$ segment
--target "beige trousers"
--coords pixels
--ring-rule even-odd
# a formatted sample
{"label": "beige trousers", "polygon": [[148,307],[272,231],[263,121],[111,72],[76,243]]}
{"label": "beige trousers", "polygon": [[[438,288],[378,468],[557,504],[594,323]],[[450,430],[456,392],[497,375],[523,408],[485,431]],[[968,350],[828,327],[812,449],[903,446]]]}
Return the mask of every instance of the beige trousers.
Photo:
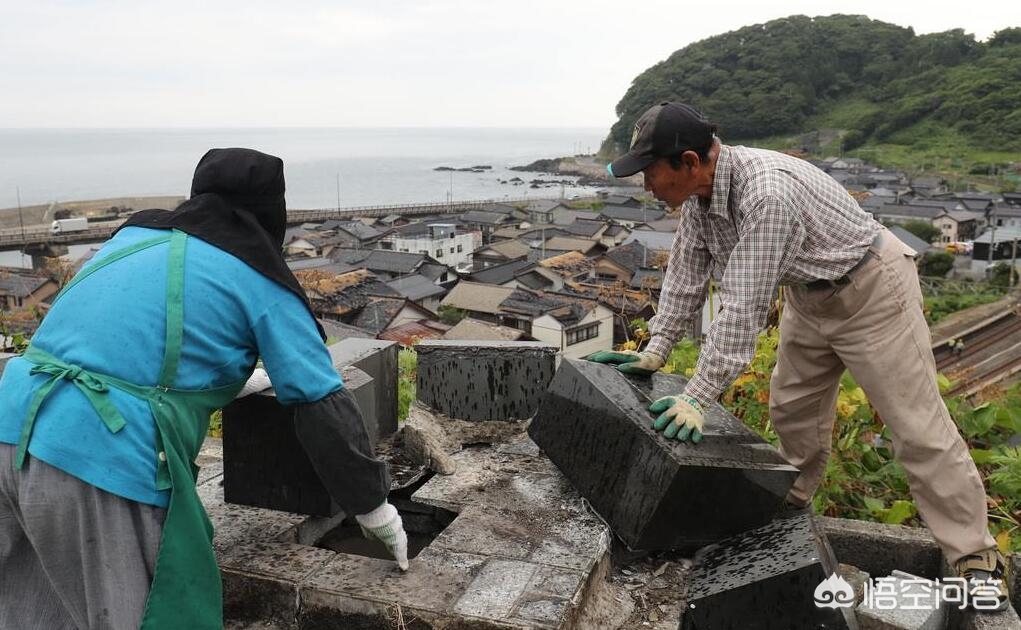
{"label": "beige trousers", "polygon": [[979,473],[939,393],[929,331],[923,315],[921,292],[911,249],[886,230],[880,244],[872,246],[873,257],[852,274],[851,282],[841,287],[813,290],[791,286],[781,320],[778,360],[771,379],[770,415],[780,439],[782,455],[801,472],[788,497],[796,503],[808,503],[821,482],[830,453],[839,380],[846,366],[892,434],[895,457],[903,465],[920,514],[951,563],[967,554],[996,545],[988,530],[985,494]]}

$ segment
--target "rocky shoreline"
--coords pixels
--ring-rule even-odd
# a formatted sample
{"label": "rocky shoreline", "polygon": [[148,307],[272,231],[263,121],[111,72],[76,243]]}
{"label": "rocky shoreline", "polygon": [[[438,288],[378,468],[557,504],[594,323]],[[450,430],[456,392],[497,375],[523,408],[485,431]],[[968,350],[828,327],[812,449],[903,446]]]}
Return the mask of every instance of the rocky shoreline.
{"label": "rocky shoreline", "polygon": [[605,164],[596,160],[595,156],[577,156],[573,157],[567,157],[540,159],[523,166],[511,166],[510,170],[522,172],[536,172],[577,177],[577,185],[594,186],[619,185],[626,180],[611,178],[606,171]]}

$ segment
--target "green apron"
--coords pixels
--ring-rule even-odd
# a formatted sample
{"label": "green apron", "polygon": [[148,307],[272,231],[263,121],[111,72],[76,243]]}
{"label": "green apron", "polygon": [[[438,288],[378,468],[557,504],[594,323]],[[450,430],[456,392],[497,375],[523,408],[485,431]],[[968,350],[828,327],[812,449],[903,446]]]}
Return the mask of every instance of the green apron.
{"label": "green apron", "polygon": [[47,373],[52,377],[36,393],[30,405],[16,452],[15,466],[22,467],[38,410],[55,386],[68,380],[85,395],[110,432],[117,433],[127,422],[106,395],[111,386],[148,402],[158,428],[153,457],[157,459],[156,488],[171,491],[152,583],[142,622],[142,630],[222,628],[222,597],[220,576],[212,546],[212,527],[196,491],[197,467],[194,463],[207,431],[210,414],[229,403],[243,387],[245,380],[211,390],[174,390],[183,333],[183,293],[186,234],[174,229],[170,234],[143,241],[113,253],[77,276],[61,291],[61,296],[95,271],[140,250],[170,241],[168,265],[166,347],[158,386],[142,386],[73,365],[30,345],[23,358],[35,364],[30,373]]}

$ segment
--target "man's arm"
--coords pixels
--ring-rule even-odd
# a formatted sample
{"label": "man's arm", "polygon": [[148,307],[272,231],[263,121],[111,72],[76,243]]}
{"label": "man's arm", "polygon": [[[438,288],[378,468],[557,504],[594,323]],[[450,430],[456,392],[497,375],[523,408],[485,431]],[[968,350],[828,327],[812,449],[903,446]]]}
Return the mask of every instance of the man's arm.
{"label": "man's arm", "polygon": [[754,357],[757,335],[764,323],[780,280],[793,263],[805,237],[805,230],[792,210],[779,198],[766,196],[756,202],[745,213],[739,240],[732,252],[722,280],[725,307],[710,327],[700,353],[694,374],[684,392],[704,407],[714,402],[748,365]]}
{"label": "man's arm", "polygon": [[691,200],[684,204],[681,211],[681,218],[672,247],[660,295],[657,314],[649,320],[649,328],[652,338],[646,350],[666,360],[676,342],[694,317],[699,316],[706,298],[711,258],[702,235],[702,223],[696,201]]}

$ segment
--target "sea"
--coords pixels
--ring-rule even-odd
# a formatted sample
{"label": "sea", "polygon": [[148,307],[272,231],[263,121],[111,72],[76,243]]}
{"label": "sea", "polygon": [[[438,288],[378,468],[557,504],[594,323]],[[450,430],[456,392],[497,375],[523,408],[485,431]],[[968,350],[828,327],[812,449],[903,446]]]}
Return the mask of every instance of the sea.
{"label": "sea", "polygon": [[[288,208],[306,209],[485,199],[509,199],[583,194],[588,190],[570,185],[534,188],[528,183],[539,175],[507,170],[540,159],[596,152],[608,129],[602,128],[241,128],[237,129],[0,129],[0,209],[25,205],[131,196],[188,195],[193,169],[206,150],[216,147],[248,147],[278,156],[284,160]],[[491,166],[483,172],[437,171],[436,167],[467,168],[475,166]],[[525,180],[522,184],[509,183],[514,176]]]}
{"label": "sea", "polygon": [[[48,203],[137,196],[188,195],[194,166],[209,148],[247,147],[275,155],[284,160],[287,206],[294,209],[345,208],[409,203],[571,197],[594,193],[594,188],[576,185],[576,178],[510,171],[510,167],[525,165],[538,159],[595,153],[607,132],[607,128],[226,128],[222,129],[0,129],[0,209]],[[0,252],[0,266],[30,267],[31,259],[18,252]],[[71,245],[68,260],[86,255],[95,245]],[[489,166],[479,172],[435,170],[439,167],[464,170],[475,166]],[[545,182],[531,187],[536,178]]]}

